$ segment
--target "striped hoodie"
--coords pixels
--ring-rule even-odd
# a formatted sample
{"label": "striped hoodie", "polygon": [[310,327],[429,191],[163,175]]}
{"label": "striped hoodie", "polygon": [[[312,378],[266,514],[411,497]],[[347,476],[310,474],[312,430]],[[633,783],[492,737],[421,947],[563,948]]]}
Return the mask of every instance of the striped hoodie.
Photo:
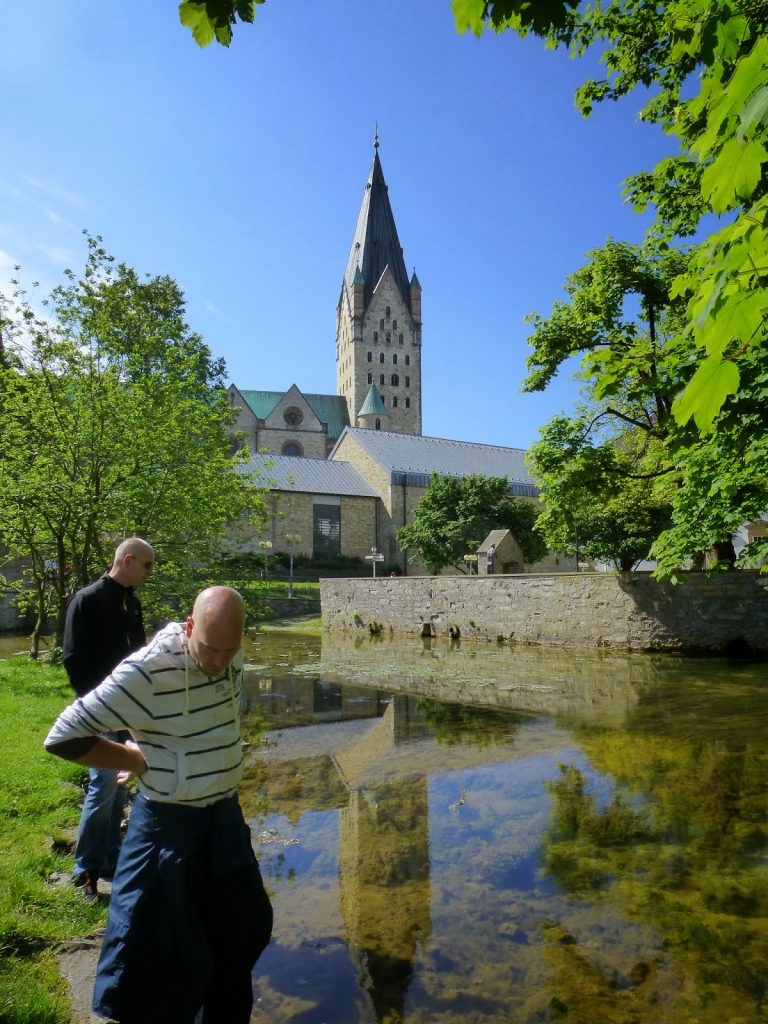
{"label": "striped hoodie", "polygon": [[139,746],[149,768],[138,780],[138,790],[151,800],[186,805],[206,806],[234,793],[242,775],[242,747],[239,718],[239,707],[243,673],[243,660],[241,650],[221,677],[209,678],[197,666],[188,648],[183,623],[171,623],[160,631],[149,644],[123,660],[99,686],[64,709],[46,737],[45,746],[54,754],[56,745],[65,741],[128,729]]}

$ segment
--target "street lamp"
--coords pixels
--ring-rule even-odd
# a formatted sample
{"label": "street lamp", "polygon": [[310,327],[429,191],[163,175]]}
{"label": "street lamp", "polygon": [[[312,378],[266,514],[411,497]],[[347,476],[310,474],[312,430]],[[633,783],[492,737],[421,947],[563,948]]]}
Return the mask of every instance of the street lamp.
{"label": "street lamp", "polygon": [[289,546],[289,581],[288,598],[292,600],[293,594],[294,553],[294,545],[298,545],[301,541],[301,537],[296,534],[286,534],[285,539]]}
{"label": "street lamp", "polygon": [[260,541],[259,546],[264,552],[264,580],[267,581],[268,563],[268,553],[272,548],[272,542],[267,540],[265,541]]}

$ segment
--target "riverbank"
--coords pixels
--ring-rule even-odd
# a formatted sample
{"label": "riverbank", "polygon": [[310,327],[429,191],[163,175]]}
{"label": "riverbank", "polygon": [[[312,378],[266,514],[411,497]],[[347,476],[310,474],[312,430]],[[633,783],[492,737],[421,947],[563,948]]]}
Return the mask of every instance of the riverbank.
{"label": "riverbank", "polygon": [[106,922],[107,902],[89,906],[68,884],[55,884],[71,870],[72,843],[87,774],[84,768],[53,757],[43,749],[43,741],[53,720],[72,697],[64,670],[13,656],[0,662],[0,741],[4,778],[0,793],[0,946],[4,952],[0,964],[0,1019],[8,1024],[33,1021],[37,1024],[71,1024],[74,1018],[68,987],[59,970],[58,955],[63,945],[90,935]]}

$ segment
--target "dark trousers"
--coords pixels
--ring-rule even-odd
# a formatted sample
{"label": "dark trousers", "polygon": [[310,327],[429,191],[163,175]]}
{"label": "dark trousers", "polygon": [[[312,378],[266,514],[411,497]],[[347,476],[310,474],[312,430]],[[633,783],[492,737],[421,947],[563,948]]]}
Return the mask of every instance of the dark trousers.
{"label": "dark trousers", "polygon": [[251,845],[250,833],[234,796],[204,809],[151,802],[140,796],[135,801],[113,885],[109,918],[99,961],[94,992],[94,1012],[125,1024],[193,1024],[202,1007],[204,1024],[248,1024],[252,1007],[251,970],[271,936],[272,910]]}

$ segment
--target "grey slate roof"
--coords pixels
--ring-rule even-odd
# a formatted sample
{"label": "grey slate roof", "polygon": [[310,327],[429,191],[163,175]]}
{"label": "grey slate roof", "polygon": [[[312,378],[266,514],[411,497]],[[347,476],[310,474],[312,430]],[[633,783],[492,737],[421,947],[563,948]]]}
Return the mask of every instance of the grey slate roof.
{"label": "grey slate roof", "polygon": [[257,484],[272,489],[323,494],[372,497],[378,497],[376,493],[363,477],[348,462],[275,455],[267,453],[258,453],[253,455],[248,463],[238,468],[240,473],[252,473],[258,471]]}
{"label": "grey slate roof", "polygon": [[390,474],[390,482],[415,486],[428,486],[433,472],[458,477],[474,474],[507,478],[512,493],[527,496],[534,496],[539,493],[525,464],[525,450],[461,441],[347,427],[328,458],[333,459],[336,451],[347,433],[378,463]]}
{"label": "grey slate roof", "polygon": [[348,288],[352,287],[358,267],[362,274],[364,282],[364,305],[368,307],[374,288],[388,264],[404,300],[410,310],[410,285],[379,157],[376,149],[366,185],[344,278]]}

